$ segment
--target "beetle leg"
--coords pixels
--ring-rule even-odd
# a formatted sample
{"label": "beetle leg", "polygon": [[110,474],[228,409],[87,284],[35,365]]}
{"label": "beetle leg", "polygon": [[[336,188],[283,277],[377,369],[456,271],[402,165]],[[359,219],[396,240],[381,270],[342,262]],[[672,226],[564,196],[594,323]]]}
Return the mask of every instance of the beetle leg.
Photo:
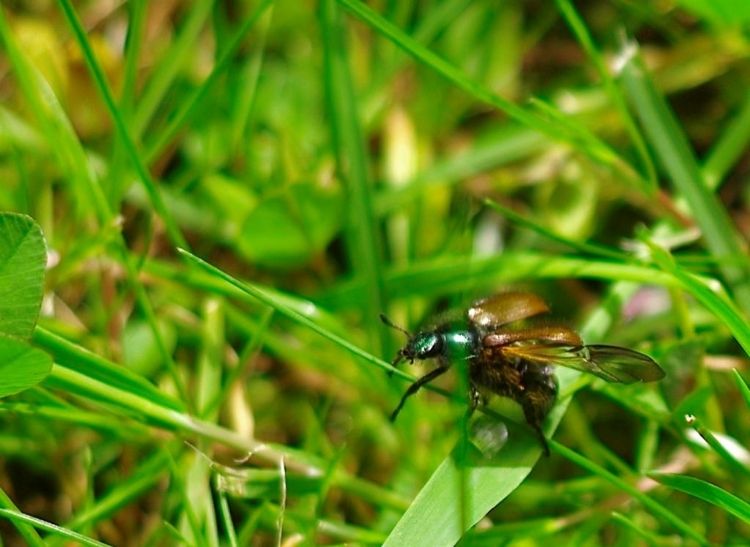
{"label": "beetle leg", "polygon": [[474,383],[471,383],[469,389],[469,416],[478,407],[480,403],[485,405],[486,401]]}
{"label": "beetle leg", "polygon": [[389,420],[394,421],[407,400],[407,398],[414,394],[424,385],[430,382],[447,371],[449,367],[441,366],[434,369],[412,383],[402,397],[398,405],[392,413]]}
{"label": "beetle leg", "polygon": [[557,393],[557,385],[554,377],[543,369],[529,368],[523,377],[524,391],[520,402],[522,406],[527,423],[534,429],[540,440],[546,456],[550,455],[549,447],[541,427],[544,420],[554,404]]}
{"label": "beetle leg", "polygon": [[[402,350],[399,350],[396,356],[392,359],[391,364],[394,368],[398,366],[405,358]],[[389,378],[393,375],[394,371],[390,369],[387,373]]]}
{"label": "beetle leg", "polygon": [[548,442],[539,424],[530,424],[534,430],[543,449],[544,454],[546,457],[550,457],[550,452]]}
{"label": "beetle leg", "polygon": [[548,444],[541,427],[544,419],[548,411],[547,405],[539,398],[539,394],[533,392],[525,394],[522,404],[523,411],[527,422],[535,432],[544,450],[545,456],[549,457],[550,453]]}

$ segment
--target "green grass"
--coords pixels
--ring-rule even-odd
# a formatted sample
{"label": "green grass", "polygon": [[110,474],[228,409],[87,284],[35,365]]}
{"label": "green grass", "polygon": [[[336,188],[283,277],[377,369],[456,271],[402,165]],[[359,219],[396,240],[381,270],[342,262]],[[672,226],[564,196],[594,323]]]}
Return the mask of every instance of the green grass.
{"label": "green grass", "polygon": [[[668,6],[635,3],[409,2],[211,2],[156,4],[135,0],[108,12],[100,2],[13,3],[0,7],[0,309],[0,535],[3,545],[148,545],[383,544],[392,545],[605,544],[744,544],[750,542],[749,431],[750,275],[745,224],[748,208],[746,152],[750,138],[748,11],[742,2],[679,2]],[[394,370],[389,361],[405,340],[378,320],[381,312],[413,331],[441,309],[513,287],[537,292],[550,302],[555,320],[575,326],[586,342],[628,346],[656,357],[668,375],[659,385],[615,386],[571,370],[559,370],[560,397],[545,424],[552,454],[546,459],[516,405],[500,399],[467,420],[461,375],[449,374],[410,399],[395,424],[387,418],[409,382],[432,365]],[[478,424],[493,424],[500,448],[483,456],[471,445]]]}

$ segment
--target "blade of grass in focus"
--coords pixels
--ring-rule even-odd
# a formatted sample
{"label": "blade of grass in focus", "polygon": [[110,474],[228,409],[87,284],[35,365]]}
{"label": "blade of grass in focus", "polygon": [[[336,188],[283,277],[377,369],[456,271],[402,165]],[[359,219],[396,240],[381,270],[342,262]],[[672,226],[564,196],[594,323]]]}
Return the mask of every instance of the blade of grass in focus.
{"label": "blade of grass in focus", "polygon": [[741,519],[746,523],[750,523],[750,506],[747,502],[717,486],[697,478],[681,475],[657,473],[653,473],[649,475],[655,480],[671,488],[685,493],[721,508],[737,517]]}

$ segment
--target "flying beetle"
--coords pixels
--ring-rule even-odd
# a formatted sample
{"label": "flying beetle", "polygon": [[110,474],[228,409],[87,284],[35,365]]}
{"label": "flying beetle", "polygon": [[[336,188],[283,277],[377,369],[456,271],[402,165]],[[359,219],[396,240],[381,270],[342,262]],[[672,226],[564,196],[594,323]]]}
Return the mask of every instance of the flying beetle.
{"label": "flying beetle", "polygon": [[393,367],[402,362],[435,358],[438,366],[411,384],[392,413],[390,419],[395,420],[406,401],[423,386],[446,372],[452,365],[457,355],[463,355],[462,361],[467,363],[470,412],[486,400],[489,395],[494,394],[510,398],[522,406],[526,421],[538,436],[546,454],[550,455],[548,445],[542,431],[542,423],[554,404],[559,389],[553,366],[562,366],[593,374],[609,382],[626,384],[661,380],[665,375],[659,365],[647,355],[627,348],[608,345],[585,345],[577,333],[566,326],[549,324],[529,325],[518,322],[550,312],[548,305],[536,294],[523,292],[508,292],[494,295],[474,302],[468,309],[457,314],[441,316],[432,326],[412,335],[381,315],[381,321],[404,333],[408,339],[392,361]]}

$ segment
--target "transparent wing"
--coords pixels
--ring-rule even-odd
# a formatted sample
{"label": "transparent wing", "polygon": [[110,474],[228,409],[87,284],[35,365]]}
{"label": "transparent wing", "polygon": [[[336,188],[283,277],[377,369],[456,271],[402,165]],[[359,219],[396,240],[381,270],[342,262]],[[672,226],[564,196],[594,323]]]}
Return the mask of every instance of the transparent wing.
{"label": "transparent wing", "polygon": [[572,346],[534,344],[529,345],[505,346],[499,349],[506,358],[518,358],[533,362],[562,366],[590,373],[610,382],[623,383],[647,382],[660,380],[666,375],[656,362],[648,356],[633,350],[616,346],[602,345]]}

